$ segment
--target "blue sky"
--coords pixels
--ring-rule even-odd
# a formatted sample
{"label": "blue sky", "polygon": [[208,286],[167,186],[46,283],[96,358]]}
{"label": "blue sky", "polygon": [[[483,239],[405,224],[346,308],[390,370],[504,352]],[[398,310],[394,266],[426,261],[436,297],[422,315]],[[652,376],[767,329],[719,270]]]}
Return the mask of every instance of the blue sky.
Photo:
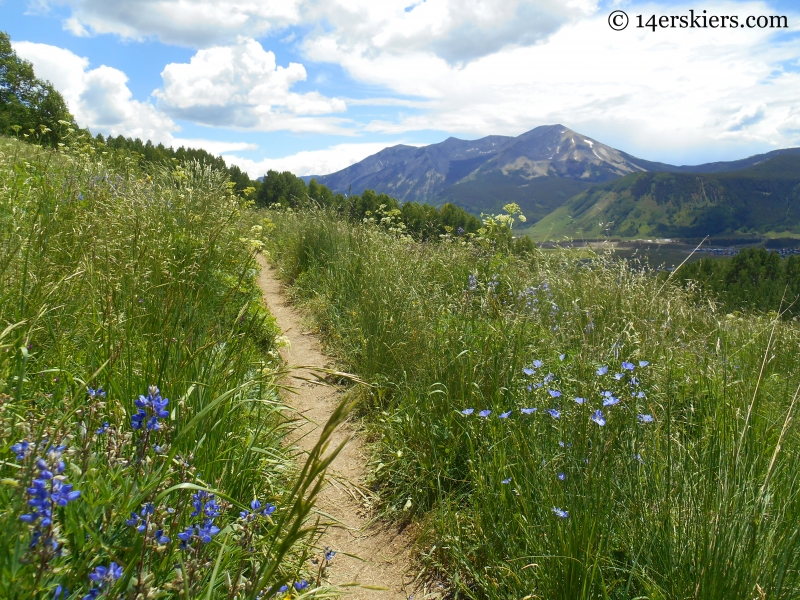
{"label": "blue sky", "polygon": [[[289,169],[299,174],[332,172],[396,143],[430,144],[453,136],[472,139],[492,134],[517,135],[542,124],[560,123],[597,140],[645,159],[685,164],[738,158],[776,148],[800,145],[800,3],[786,0],[689,3],[573,0],[206,0],[0,0],[0,28],[10,34],[16,51],[62,91],[78,121],[95,132],[153,139],[171,145],[187,144],[204,147],[258,176],[270,168]],[[760,16],[786,15],[789,29],[636,29],[637,15],[688,15],[691,8],[712,15]],[[625,10],[633,21],[625,31],[611,31],[606,19],[613,10]]]}

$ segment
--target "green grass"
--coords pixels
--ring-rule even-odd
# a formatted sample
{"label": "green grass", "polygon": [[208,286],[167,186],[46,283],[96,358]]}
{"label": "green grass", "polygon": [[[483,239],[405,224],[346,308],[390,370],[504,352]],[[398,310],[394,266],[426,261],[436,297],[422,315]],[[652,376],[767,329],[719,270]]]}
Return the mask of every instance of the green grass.
{"label": "green grass", "polygon": [[[255,284],[256,264],[242,217],[243,206],[222,173],[193,164],[142,171],[134,161],[117,160],[113,166],[77,147],[56,153],[0,137],[0,439],[0,595],[4,598],[52,598],[58,586],[67,587],[77,599],[96,588],[104,598],[250,598],[302,578],[317,530],[308,520],[326,461],[321,458],[326,436],[304,464],[296,465],[280,443],[291,423],[276,394],[280,363],[275,343],[277,331]],[[32,512],[30,485],[38,477],[51,492],[67,480],[81,496],[53,509],[52,524],[19,518]],[[134,428],[135,400],[155,385],[169,401],[158,429]],[[254,499],[278,507],[271,515],[239,519]],[[114,562],[123,569],[120,577],[93,583],[89,574]],[[203,541],[195,529],[182,550],[180,533],[211,523],[219,529]],[[126,524],[135,512],[144,532]],[[57,444],[65,447],[60,458],[47,452]],[[42,475],[41,456],[56,479]],[[200,502],[201,515],[193,515],[193,500]],[[16,445],[24,440],[30,445],[26,453]],[[343,419],[343,407],[330,423]]]}
{"label": "green grass", "polygon": [[[361,403],[374,437],[374,483],[390,516],[421,521],[421,558],[456,598],[647,599],[794,598],[800,596],[800,455],[800,431],[796,423],[800,331],[794,323],[756,316],[724,316],[703,298],[616,261],[597,256],[587,262],[567,252],[538,252],[525,261],[496,255],[459,243],[420,244],[398,239],[369,226],[343,224],[322,213],[271,214],[276,226],[269,247],[299,299],[314,313],[329,346],[343,364],[377,386]],[[606,390],[621,401],[611,408],[602,406]],[[591,419],[601,409],[605,426]],[[569,512],[566,519],[555,515],[554,507]],[[641,423],[639,415],[652,415],[653,423]],[[526,376],[534,360],[543,365]],[[629,359],[634,371],[621,367]]]}

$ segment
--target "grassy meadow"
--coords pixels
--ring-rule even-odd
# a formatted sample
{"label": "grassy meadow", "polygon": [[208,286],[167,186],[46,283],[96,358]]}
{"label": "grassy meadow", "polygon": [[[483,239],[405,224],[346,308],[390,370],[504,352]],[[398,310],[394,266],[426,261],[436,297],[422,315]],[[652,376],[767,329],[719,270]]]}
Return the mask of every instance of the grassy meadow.
{"label": "grassy meadow", "polygon": [[325,212],[272,212],[266,214],[272,225],[268,248],[297,297],[312,313],[331,351],[343,365],[374,384],[360,404],[373,441],[373,483],[389,516],[421,523],[420,557],[432,577],[444,582],[451,597],[482,599],[787,599],[800,597],[800,429],[797,422],[800,351],[800,330],[795,322],[759,314],[727,315],[697,292],[633,268],[627,262],[554,251],[511,257],[452,237],[440,243],[418,243],[371,225],[346,223]]}
{"label": "grassy meadow", "polygon": [[0,137],[0,543],[0,597],[11,599],[177,598],[232,599],[324,595],[306,570],[317,530],[310,520],[312,504],[325,464],[318,447],[307,460],[295,461],[280,444],[292,421],[278,400],[276,380],[280,366],[275,323],[260,301],[253,250],[258,232],[243,224],[244,201],[234,194],[225,174],[194,164],[146,169],[116,152],[112,160],[77,141],[58,152]]}

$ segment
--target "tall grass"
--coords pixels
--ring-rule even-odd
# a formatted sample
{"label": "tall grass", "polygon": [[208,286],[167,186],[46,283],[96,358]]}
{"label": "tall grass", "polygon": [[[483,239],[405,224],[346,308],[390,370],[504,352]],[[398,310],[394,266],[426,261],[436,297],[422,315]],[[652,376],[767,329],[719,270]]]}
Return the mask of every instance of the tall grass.
{"label": "tall grass", "polygon": [[758,316],[736,317],[720,313],[709,302],[629,264],[597,256],[585,262],[564,254],[536,253],[523,262],[458,243],[419,244],[387,235],[374,227],[346,225],[322,213],[271,214],[275,225],[270,248],[297,294],[314,312],[331,348],[346,366],[379,386],[362,407],[374,429],[374,477],[389,512],[403,519],[413,514],[423,523],[423,559],[448,581],[452,595],[459,598],[539,598],[571,600],[597,598],[703,599],[800,598],[800,466],[797,390],[800,331],[796,324]]}
{"label": "tall grass", "polygon": [[[56,153],[0,138],[0,570],[1,598],[255,598],[296,582],[299,594],[312,594],[302,575],[316,530],[307,524],[321,476],[330,459],[325,436],[299,471],[280,444],[288,422],[277,395],[279,360],[275,345],[277,331],[255,285],[256,264],[240,213],[243,207],[222,174],[196,165],[142,171],[121,160],[115,166],[76,150]],[[343,418],[340,410],[329,425]]]}

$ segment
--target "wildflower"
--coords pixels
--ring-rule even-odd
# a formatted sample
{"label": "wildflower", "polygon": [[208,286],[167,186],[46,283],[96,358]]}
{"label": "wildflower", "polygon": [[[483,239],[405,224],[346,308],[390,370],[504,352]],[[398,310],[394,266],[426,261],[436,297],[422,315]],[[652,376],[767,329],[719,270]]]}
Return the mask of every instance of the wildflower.
{"label": "wildflower", "polygon": [[559,356],[559,360],[562,361],[565,359],[565,354],[560,354]]}
{"label": "wildflower", "polygon": [[107,433],[110,427],[108,422],[103,422],[100,428],[97,429],[95,433],[98,435],[102,435]]}
{"label": "wildflower", "polygon": [[621,380],[624,376],[624,374],[622,373],[616,373],[614,376],[615,379],[617,380]]}
{"label": "wildflower", "polygon": [[474,409],[472,408],[469,408],[462,410],[462,414],[469,416],[470,415],[474,412]]}
{"label": "wildflower", "polygon": [[544,382],[545,384],[551,382],[554,378],[555,377],[553,373],[549,373],[543,380],[543,384]]}
{"label": "wildflower", "polygon": [[651,423],[655,420],[654,419],[651,414],[638,414],[637,417],[640,423]]}
{"label": "wildflower", "polygon": [[534,408],[525,408],[521,409],[521,411],[522,413],[527,415],[532,414],[532,413],[537,411],[537,408],[533,407]]}
{"label": "wildflower", "polygon": [[543,364],[544,363],[540,360],[534,360],[533,363],[534,368],[540,368]]}
{"label": "wildflower", "polygon": [[469,291],[473,291],[477,290],[477,278],[474,274],[470,274],[468,280],[468,284],[467,288]]}
{"label": "wildflower", "polygon": [[585,403],[585,399],[580,397],[575,397],[575,399],[574,399],[577,404],[581,405]]}
{"label": "wildflower", "polygon": [[509,417],[513,411],[511,410],[508,411],[503,413],[502,412],[499,416],[500,419],[505,419]]}
{"label": "wildflower", "polygon": [[602,376],[606,374],[608,371],[608,367],[606,366],[600,366],[602,367],[598,368],[596,372],[598,376]]}
{"label": "wildflower", "polygon": [[484,418],[488,417],[491,413],[491,410],[487,409],[484,409],[478,413],[479,416]]}
{"label": "wildflower", "polygon": [[304,579],[302,580],[294,583],[294,588],[298,591],[305,590],[308,586],[308,582]]}
{"label": "wildflower", "polygon": [[276,506],[267,502],[262,509],[262,503],[256,499],[250,502],[250,506],[252,513],[248,511],[240,511],[240,516],[241,518],[249,521],[260,515],[263,516],[270,516],[275,512]]}
{"label": "wildflower", "polygon": [[590,419],[601,427],[606,425],[606,421],[603,414],[601,410],[597,409]]}
{"label": "wildflower", "polygon": [[608,407],[613,406],[619,403],[619,398],[612,396],[610,396],[603,401],[603,405],[604,407]]}
{"label": "wildflower", "polygon": [[89,576],[89,580],[102,584],[106,582],[112,583],[121,577],[123,573],[122,567],[115,562],[112,561],[108,567],[102,566],[98,566]]}
{"label": "wildflower", "polygon": [[641,361],[639,361],[639,366],[643,368],[649,365],[649,361],[643,360]]}
{"label": "wildflower", "polygon": [[549,393],[551,397],[559,397],[561,396],[561,392],[557,390],[548,389],[548,393]]}
{"label": "wildflower", "polygon": [[170,538],[163,534],[163,529],[159,529],[153,536],[156,542],[161,545],[164,545],[170,542]]}
{"label": "wildflower", "polygon": [[525,368],[523,368],[523,373],[528,376],[531,376],[535,374],[535,370],[531,368],[527,367]]}
{"label": "wildflower", "polygon": [[169,412],[165,410],[169,400],[161,397],[159,389],[155,386],[150,386],[148,390],[148,397],[141,395],[134,402],[139,411],[131,417],[132,423],[132,428],[136,430],[141,429],[144,423],[145,428],[149,430],[156,430],[160,429],[159,419],[163,419],[169,416]]}
{"label": "wildflower", "polygon": [[602,396],[608,398],[613,396],[613,394],[611,391],[605,390],[601,392],[601,394]]}
{"label": "wildflower", "polygon": [[635,460],[636,460],[642,464],[644,464],[644,462],[640,454],[636,453],[633,456]]}
{"label": "wildflower", "polygon": [[557,475],[557,477],[559,480],[563,481],[567,478],[566,477],[565,473],[561,472],[560,471]]}
{"label": "wildflower", "polygon": [[96,390],[88,386],[87,391],[88,396],[92,399],[99,398],[106,398],[106,393],[101,386]]}
{"label": "wildflower", "polygon": [[504,479],[500,482],[505,485],[505,484],[509,484],[512,480],[512,478],[510,477],[506,479]]}
{"label": "wildflower", "polygon": [[56,587],[54,595],[53,600],[66,600],[69,595],[69,590],[61,585],[60,584]]}
{"label": "wildflower", "polygon": [[213,518],[220,515],[220,506],[216,501],[213,493],[209,493],[204,490],[202,490],[192,495],[192,505],[194,509],[190,516],[194,517],[202,514],[205,517]]}
{"label": "wildflower", "polygon": [[623,369],[627,370],[632,371],[635,369],[635,365],[629,362],[625,361],[621,363],[621,365]]}
{"label": "wildflower", "polygon": [[548,409],[547,412],[555,419],[559,419],[561,415],[560,411],[556,409]]}
{"label": "wildflower", "polygon": [[641,391],[639,391],[636,395],[636,397],[640,399],[645,398],[645,392]]}
{"label": "wildflower", "polygon": [[552,507],[552,510],[556,516],[563,519],[568,518],[568,512],[560,508],[556,507]]}
{"label": "wildflower", "polygon": [[30,444],[25,440],[23,440],[11,446],[10,450],[16,455],[16,460],[20,461],[24,460],[27,456],[29,452]]}
{"label": "wildflower", "polygon": [[637,377],[636,378],[635,376],[630,379],[629,384],[631,387],[637,386],[641,383],[640,382]]}
{"label": "wildflower", "polygon": [[333,559],[336,554],[337,553],[333,550],[326,547],[324,557],[325,555],[325,560],[329,562]]}

